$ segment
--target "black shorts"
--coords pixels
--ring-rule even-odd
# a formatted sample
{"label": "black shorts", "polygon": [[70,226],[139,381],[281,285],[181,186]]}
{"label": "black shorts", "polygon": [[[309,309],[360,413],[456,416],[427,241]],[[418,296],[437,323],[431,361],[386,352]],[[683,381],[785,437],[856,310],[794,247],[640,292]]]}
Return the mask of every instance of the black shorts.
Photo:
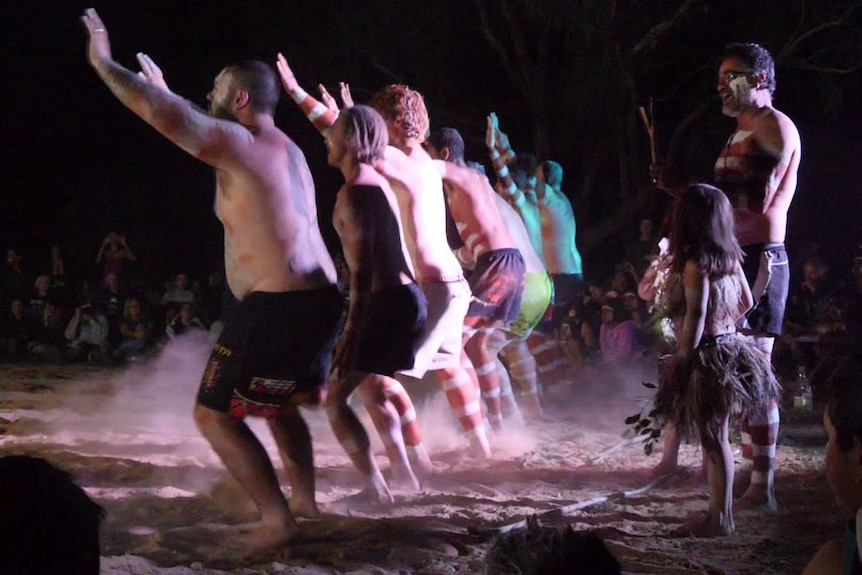
{"label": "black shorts", "polygon": [[790,282],[790,272],[788,259],[784,244],[778,243],[758,244],[743,247],[745,258],[743,264],[743,270],[752,292],[755,303],[754,308],[748,312],[744,321],[743,328],[752,331],[753,335],[776,336],[781,335]]}
{"label": "black shorts", "polygon": [[522,254],[516,249],[500,249],[484,253],[478,259],[469,281],[473,295],[466,318],[478,317],[511,324],[518,317],[522,295],[526,279],[526,269]]}
{"label": "black shorts", "polygon": [[282,407],[290,403],[294,393],[319,389],[326,384],[338,325],[342,314],[343,299],[337,287],[332,286],[324,289],[275,293],[254,291],[236,305],[213,349],[202,379],[197,398],[200,405],[238,417],[250,416],[273,417],[279,415]]}
{"label": "black shorts", "polygon": [[387,288],[371,294],[358,329],[358,339],[354,369],[359,372],[391,376],[398,371],[410,369],[414,366],[415,351],[427,321],[427,306],[424,294],[415,283]]}

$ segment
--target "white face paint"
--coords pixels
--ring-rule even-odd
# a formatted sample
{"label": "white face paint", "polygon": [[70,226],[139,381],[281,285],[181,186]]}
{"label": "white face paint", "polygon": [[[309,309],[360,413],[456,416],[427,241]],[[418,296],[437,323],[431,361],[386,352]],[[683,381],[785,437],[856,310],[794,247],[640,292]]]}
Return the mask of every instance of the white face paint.
{"label": "white face paint", "polygon": [[739,76],[728,83],[726,89],[721,92],[722,102],[722,113],[729,117],[738,117],[751,104],[754,90],[750,84],[747,76]]}

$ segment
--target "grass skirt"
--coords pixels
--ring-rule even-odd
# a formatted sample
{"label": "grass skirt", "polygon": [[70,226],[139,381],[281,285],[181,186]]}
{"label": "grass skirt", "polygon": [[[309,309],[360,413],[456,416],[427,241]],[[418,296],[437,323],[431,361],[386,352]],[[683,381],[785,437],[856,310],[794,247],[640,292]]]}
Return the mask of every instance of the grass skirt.
{"label": "grass skirt", "polygon": [[662,367],[659,387],[656,397],[656,413],[676,423],[681,432],[689,433],[695,430],[717,438],[725,416],[746,419],[751,416],[764,414],[773,400],[781,401],[781,387],[775,376],[770,360],[755,345],[749,338],[733,333],[714,336],[705,336],[688,362],[667,362]]}

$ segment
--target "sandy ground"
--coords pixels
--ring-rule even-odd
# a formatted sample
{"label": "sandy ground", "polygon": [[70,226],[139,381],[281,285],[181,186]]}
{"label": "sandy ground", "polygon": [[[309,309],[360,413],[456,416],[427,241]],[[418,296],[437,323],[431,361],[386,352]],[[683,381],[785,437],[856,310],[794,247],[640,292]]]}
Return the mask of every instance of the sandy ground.
{"label": "sandy ground", "polygon": [[[247,554],[225,543],[236,529],[257,519],[254,509],[192,425],[190,411],[208,348],[206,341],[183,340],[158,357],[121,370],[23,365],[0,365],[0,455],[23,454],[43,457],[69,472],[108,513],[102,529],[102,575],[150,575],[294,573],[310,574],[347,573],[482,573],[483,559],[499,529],[537,513],[546,524],[598,530],[629,574],[799,573],[820,543],[839,534],[840,515],[829,490],[823,465],[824,436],[817,413],[786,412],[778,454],[777,494],[780,506],[779,515],[737,514],[737,534],[708,541],[668,536],[693,511],[706,510],[706,489],[696,478],[701,453],[694,445],[683,445],[681,461],[688,471],[637,495],[628,493],[649,484],[648,470],[658,462],[658,455],[646,456],[638,443],[607,453],[603,452],[622,443],[623,419],[636,411],[645,392],[636,373],[611,393],[599,381],[555,390],[547,406],[547,420],[494,437],[495,458],[484,465],[464,455],[464,443],[436,385],[424,381],[412,386],[426,443],[435,463],[435,473],[425,478],[421,493],[395,491],[396,505],[386,508],[366,506],[351,499],[361,486],[321,413],[307,412],[315,443],[319,499],[326,518],[302,522],[303,537],[290,547],[267,553]],[[280,468],[274,445],[260,421],[251,423]],[[737,492],[746,485],[748,473],[737,471]],[[564,507],[593,502],[574,512]]]}

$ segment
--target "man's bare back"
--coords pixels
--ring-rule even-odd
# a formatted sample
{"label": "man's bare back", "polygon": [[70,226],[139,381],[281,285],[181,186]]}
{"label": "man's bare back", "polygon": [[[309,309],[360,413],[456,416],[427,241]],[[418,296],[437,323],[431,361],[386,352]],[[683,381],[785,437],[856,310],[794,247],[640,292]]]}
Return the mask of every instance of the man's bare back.
{"label": "man's bare back", "polygon": [[[409,258],[403,236],[397,201],[386,179],[367,164],[358,164],[356,178],[345,183],[338,194],[333,214],[333,225],[341,238],[345,260],[350,270],[360,270],[362,258],[361,247],[358,241],[353,241],[361,231],[362,224],[357,218],[355,204],[360,203],[367,205],[380,202],[381,195],[395,217],[389,223],[390,229],[376,229],[371,251],[374,255],[374,265],[371,274],[370,292],[375,292],[389,287],[408,284],[413,281]],[[401,238],[400,244],[395,242],[397,236]],[[385,217],[385,213],[375,215],[381,218]]]}
{"label": "man's bare back", "polygon": [[462,273],[460,265],[449,248],[445,233],[445,208],[440,175],[431,157],[416,143],[408,148],[409,155],[391,146],[387,146],[384,163],[379,164],[379,170],[389,181],[398,201],[407,245],[418,281],[431,281],[460,277]]}
{"label": "man's bare back", "polygon": [[546,190],[544,196],[539,198],[538,207],[541,224],[542,247],[545,263],[550,274],[582,274],[582,260],[576,246],[576,223],[570,200],[561,192],[553,190],[550,186],[544,186]]}
{"label": "man's bare back", "polygon": [[501,217],[497,204],[497,197],[486,176],[472,169],[452,163],[437,160],[436,163],[443,178],[449,206],[459,232],[474,260],[478,260],[481,255],[489,251],[516,247],[514,242]]}

